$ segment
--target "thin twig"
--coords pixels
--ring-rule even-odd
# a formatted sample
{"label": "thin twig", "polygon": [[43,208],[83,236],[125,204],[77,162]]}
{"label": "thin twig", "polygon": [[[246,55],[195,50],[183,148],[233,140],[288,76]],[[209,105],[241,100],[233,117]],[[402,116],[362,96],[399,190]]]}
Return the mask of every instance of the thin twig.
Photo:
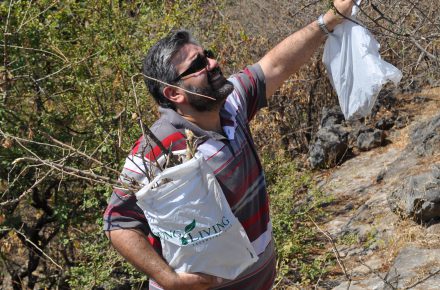
{"label": "thin twig", "polygon": [[331,243],[332,249],[334,253],[338,263],[349,283],[351,282],[351,278],[347,272],[344,264],[341,260],[340,258],[341,258],[334,242],[334,241],[330,235],[319,227],[313,219],[309,216],[308,215],[309,218],[315,226],[320,232],[324,234]]}
{"label": "thin twig", "polygon": [[7,17],[5,25],[4,33],[5,35],[8,34],[8,26],[10,17],[11,9],[11,8],[13,4],[13,0],[11,0],[9,4]]}
{"label": "thin twig", "polygon": [[84,157],[102,166],[106,169],[118,175],[120,174],[120,172],[112,168],[107,166],[99,160],[90,156],[79,150],[70,145],[64,143],[60,141],[48,134],[44,132],[41,132],[41,133],[55,143],[68,149],[78,154],[79,155]]}
{"label": "thin twig", "polygon": [[131,78],[141,75],[146,78],[160,83],[173,88],[179,89],[185,92],[202,97],[215,101],[216,101],[216,99],[212,97],[211,97],[201,94],[188,90],[178,86],[174,85],[168,83],[157,79],[149,76],[142,73],[140,73],[135,75]]}
{"label": "thin twig", "polygon": [[439,269],[434,272],[430,274],[429,274],[423,278],[404,288],[406,290],[406,289],[410,289],[423,282],[436,275],[440,273],[440,269]]}
{"label": "thin twig", "polygon": [[37,15],[23,23],[22,21],[22,23],[19,28],[18,28],[16,32],[18,33],[24,25],[25,25],[31,21],[37,18],[41,15],[43,14],[56,4],[57,4],[58,0],[55,0],[54,2],[41,12]]}
{"label": "thin twig", "polygon": [[52,173],[54,169],[51,169],[41,178],[35,181],[35,182],[31,187],[26,190],[18,197],[14,199],[10,200],[0,203],[0,207],[8,205],[19,201],[25,196],[33,190],[33,188],[34,188],[44,180]]}
{"label": "thin twig", "polygon": [[371,273],[372,273],[379,278],[387,285],[393,289],[398,289],[394,286],[388,281],[384,278],[378,273],[367,264],[359,257],[358,260],[361,264],[369,269]]}
{"label": "thin twig", "polygon": [[[122,184],[110,178],[110,177],[98,175],[94,173],[67,166],[42,159],[38,157],[37,158],[25,157],[14,160],[14,163],[25,161],[29,161],[41,164],[57,170],[68,175],[76,177],[82,179],[87,180],[93,183],[98,183],[120,188],[125,188],[129,190],[135,191],[139,190],[139,187],[134,187],[127,184]],[[132,182],[136,182],[131,178],[127,178]]]}
{"label": "thin twig", "polygon": [[440,58],[430,53],[419,44],[414,37],[410,36],[409,38],[412,43],[422,52],[426,54],[429,58],[436,61],[440,61]]}
{"label": "thin twig", "polygon": [[76,65],[81,63],[96,56],[102,52],[103,50],[102,48],[101,50],[91,55],[80,60],[69,64],[50,74],[40,78],[35,81],[38,82],[45,79],[53,76],[70,67],[73,65]]}
{"label": "thin twig", "polygon": [[47,258],[56,266],[61,270],[63,270],[63,268],[58,264],[48,255],[40,248],[34,243],[30,240],[22,233],[16,229],[11,229],[15,232],[20,235],[29,243],[39,251],[43,255]]}
{"label": "thin twig", "polygon": [[19,26],[20,27],[22,26],[26,19],[27,15],[29,11],[33,1],[32,0],[28,2],[28,6],[26,10],[24,15],[23,16],[22,20]]}
{"label": "thin twig", "polygon": [[20,46],[13,45],[9,45],[5,43],[2,43],[0,44],[5,45],[9,48],[13,48],[27,50],[31,51],[40,52],[46,54],[48,54],[56,57],[60,59],[64,62],[66,62],[66,59],[63,58],[59,55],[50,51],[41,49],[32,48]]}

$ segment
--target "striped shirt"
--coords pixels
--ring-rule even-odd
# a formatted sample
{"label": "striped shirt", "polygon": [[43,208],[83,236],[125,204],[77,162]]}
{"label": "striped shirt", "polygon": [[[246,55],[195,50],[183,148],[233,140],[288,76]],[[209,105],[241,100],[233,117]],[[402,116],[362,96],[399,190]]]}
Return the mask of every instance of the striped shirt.
{"label": "striped shirt", "polygon": [[[233,281],[229,281],[217,289],[242,289],[263,290],[271,288],[275,277],[275,263],[274,248],[272,238],[272,228],[269,216],[269,202],[263,170],[250,132],[249,123],[260,108],[266,106],[264,75],[259,65],[255,64],[228,78],[234,84],[234,90],[228,97],[220,113],[224,135],[210,131],[206,131],[185,119],[173,110],[160,108],[161,118],[152,125],[151,130],[161,141],[164,146],[174,151],[186,149],[185,129],[191,130],[198,139],[197,149],[203,156],[213,171],[233,212],[243,226],[256,252],[259,256],[259,260]],[[136,204],[136,199],[134,195],[124,191],[115,189],[110,200],[104,215],[104,230],[108,231],[123,228],[138,228],[146,233],[151,244],[160,253],[160,240],[151,234],[146,220],[142,211]],[[136,143],[126,161],[121,177],[122,182],[132,178],[143,183],[149,182],[145,175],[147,163],[154,163],[161,155],[161,151],[158,146],[146,144],[145,140],[141,137]],[[154,281],[150,281],[150,289],[161,289]]]}

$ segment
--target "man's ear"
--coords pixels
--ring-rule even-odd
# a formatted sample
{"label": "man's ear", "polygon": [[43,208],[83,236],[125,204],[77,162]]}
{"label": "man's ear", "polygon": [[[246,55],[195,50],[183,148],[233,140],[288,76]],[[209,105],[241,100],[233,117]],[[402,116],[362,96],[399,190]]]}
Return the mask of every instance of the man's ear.
{"label": "man's ear", "polygon": [[168,99],[174,103],[179,104],[184,103],[186,100],[185,96],[184,96],[182,91],[172,87],[166,86],[163,90],[163,95]]}

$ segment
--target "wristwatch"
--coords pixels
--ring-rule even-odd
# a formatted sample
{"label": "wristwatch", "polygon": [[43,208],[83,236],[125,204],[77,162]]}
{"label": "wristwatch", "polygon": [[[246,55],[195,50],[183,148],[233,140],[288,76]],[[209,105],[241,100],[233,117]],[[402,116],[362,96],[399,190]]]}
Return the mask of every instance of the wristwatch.
{"label": "wristwatch", "polygon": [[318,20],[318,24],[320,28],[326,35],[330,34],[330,32],[327,27],[325,23],[324,22],[324,15],[322,14],[318,17],[317,22]]}

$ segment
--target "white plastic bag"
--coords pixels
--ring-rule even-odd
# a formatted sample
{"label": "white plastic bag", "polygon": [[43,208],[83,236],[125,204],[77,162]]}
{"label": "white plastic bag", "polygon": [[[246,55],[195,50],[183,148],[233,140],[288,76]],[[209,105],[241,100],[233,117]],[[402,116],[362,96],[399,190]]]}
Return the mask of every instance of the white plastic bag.
{"label": "white plastic bag", "polygon": [[[330,33],[325,45],[323,57],[323,61],[326,66],[330,80],[337,94],[342,111],[346,119],[354,119],[364,117],[370,114],[379,93],[383,85],[391,80],[397,86],[402,77],[402,73],[394,66],[381,59],[379,52],[379,44],[367,29],[350,21],[346,20],[341,24],[335,27],[334,31]],[[352,12],[352,19],[354,19],[358,9],[355,5]]]}
{"label": "white plastic bag", "polygon": [[233,214],[213,173],[201,154],[197,154],[194,158],[182,164],[164,170],[151,182],[136,193],[137,203],[143,210],[153,234],[160,237],[162,248],[162,254],[172,268],[179,272],[200,272],[227,279],[234,279],[249,266],[259,259],[241,224]]}

